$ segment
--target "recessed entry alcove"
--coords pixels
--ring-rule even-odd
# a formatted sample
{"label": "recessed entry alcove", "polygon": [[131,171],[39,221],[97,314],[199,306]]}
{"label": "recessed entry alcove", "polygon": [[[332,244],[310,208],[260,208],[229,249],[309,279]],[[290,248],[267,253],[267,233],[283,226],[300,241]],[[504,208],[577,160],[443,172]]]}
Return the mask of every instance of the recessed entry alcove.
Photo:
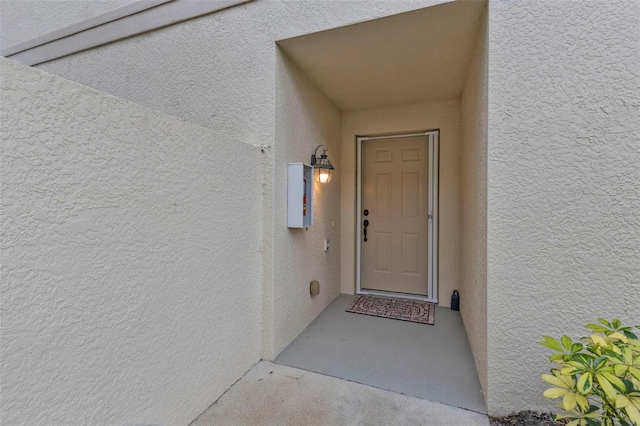
{"label": "recessed entry alcove", "polygon": [[[305,234],[289,233],[289,242],[295,248],[303,238],[322,240],[335,216],[339,215],[338,228],[332,235],[332,247],[339,246],[339,255],[332,259],[321,258],[317,261],[328,271],[339,271],[321,280],[331,293],[355,294],[360,288],[360,279],[363,212],[360,206],[360,145],[357,139],[437,133],[439,149],[430,153],[437,155],[437,211],[427,213],[437,215],[434,246],[436,275],[434,286],[424,298],[436,301],[440,308],[449,308],[452,290],[459,290],[463,301],[462,317],[482,386],[486,387],[486,330],[477,319],[486,315],[486,281],[475,279],[485,253],[475,242],[485,226],[486,199],[482,194],[482,184],[486,183],[487,15],[485,1],[452,1],[413,11],[315,33],[279,40],[276,72],[276,192],[287,162],[303,161],[318,143],[327,145],[336,169],[336,179],[329,185],[316,188],[315,226]],[[273,319],[278,323],[278,307],[276,302]],[[275,343],[276,354],[284,348]]]}
{"label": "recessed entry alcove", "polygon": [[478,32],[481,19],[485,19],[486,1],[455,1],[414,11],[338,28],[279,41],[278,45],[285,53],[326,96],[340,111],[352,111],[437,100],[459,99],[461,95],[473,50],[479,37]]}
{"label": "recessed entry alcove", "polygon": [[447,305],[445,298],[458,286],[461,245],[460,232],[463,173],[463,126],[477,120],[474,109],[462,110],[462,100],[465,90],[475,90],[474,80],[486,78],[486,72],[472,59],[486,42],[486,1],[455,1],[414,11],[278,41],[282,66],[278,69],[277,80],[288,79],[295,80],[293,85],[279,90],[299,91],[298,94],[282,94],[283,103],[276,103],[277,124],[291,129],[297,139],[296,145],[305,144],[305,134],[299,129],[299,121],[288,123],[287,100],[295,96],[309,113],[305,115],[312,128],[326,135],[327,124],[315,108],[316,101],[308,95],[305,85],[312,85],[324,95],[341,116],[340,141],[328,140],[332,157],[339,166],[341,191],[341,290],[352,293],[355,288],[355,258],[352,254],[355,244],[356,136],[364,136],[434,130],[440,130],[440,247],[439,303]]}

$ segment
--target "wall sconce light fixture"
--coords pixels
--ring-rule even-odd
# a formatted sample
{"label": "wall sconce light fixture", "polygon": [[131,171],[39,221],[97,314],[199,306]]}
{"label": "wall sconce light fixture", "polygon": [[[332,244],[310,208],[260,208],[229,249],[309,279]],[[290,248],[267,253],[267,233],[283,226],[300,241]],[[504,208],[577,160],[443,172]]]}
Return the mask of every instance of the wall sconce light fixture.
{"label": "wall sconce light fixture", "polygon": [[[311,157],[311,164],[314,168],[314,181],[321,183],[327,183],[331,181],[331,172],[334,168],[330,161],[327,157],[328,148],[323,145],[319,145],[315,150],[313,155]],[[319,160],[317,157],[317,150],[322,147],[324,152],[321,154]]]}

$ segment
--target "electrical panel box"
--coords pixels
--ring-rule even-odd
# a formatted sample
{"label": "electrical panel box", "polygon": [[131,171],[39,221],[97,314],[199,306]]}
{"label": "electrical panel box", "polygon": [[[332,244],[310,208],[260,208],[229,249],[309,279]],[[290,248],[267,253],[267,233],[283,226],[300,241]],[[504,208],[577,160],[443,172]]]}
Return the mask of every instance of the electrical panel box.
{"label": "electrical panel box", "polygon": [[303,163],[288,163],[288,185],[287,189],[288,199],[288,228],[305,228],[313,225],[313,186],[313,167]]}

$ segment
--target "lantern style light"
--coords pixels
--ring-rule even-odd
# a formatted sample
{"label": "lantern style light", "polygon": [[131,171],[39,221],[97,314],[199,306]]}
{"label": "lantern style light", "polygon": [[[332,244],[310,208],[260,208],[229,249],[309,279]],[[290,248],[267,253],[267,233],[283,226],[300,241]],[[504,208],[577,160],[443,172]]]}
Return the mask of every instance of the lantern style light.
{"label": "lantern style light", "polygon": [[[328,148],[323,145],[319,145],[315,150],[313,155],[311,157],[311,164],[314,168],[314,181],[321,183],[328,183],[331,181],[332,173],[331,173],[334,168],[327,156]],[[318,149],[322,147],[323,151],[318,160],[317,153]]]}

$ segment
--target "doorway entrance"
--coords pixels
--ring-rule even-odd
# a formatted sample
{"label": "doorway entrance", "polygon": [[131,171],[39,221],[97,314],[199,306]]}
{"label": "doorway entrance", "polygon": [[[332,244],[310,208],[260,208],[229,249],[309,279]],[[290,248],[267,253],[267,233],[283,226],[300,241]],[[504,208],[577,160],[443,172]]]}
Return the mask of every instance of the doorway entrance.
{"label": "doorway entrance", "polygon": [[439,131],[357,138],[357,206],[356,281],[358,294],[375,294],[437,302],[438,159]]}

